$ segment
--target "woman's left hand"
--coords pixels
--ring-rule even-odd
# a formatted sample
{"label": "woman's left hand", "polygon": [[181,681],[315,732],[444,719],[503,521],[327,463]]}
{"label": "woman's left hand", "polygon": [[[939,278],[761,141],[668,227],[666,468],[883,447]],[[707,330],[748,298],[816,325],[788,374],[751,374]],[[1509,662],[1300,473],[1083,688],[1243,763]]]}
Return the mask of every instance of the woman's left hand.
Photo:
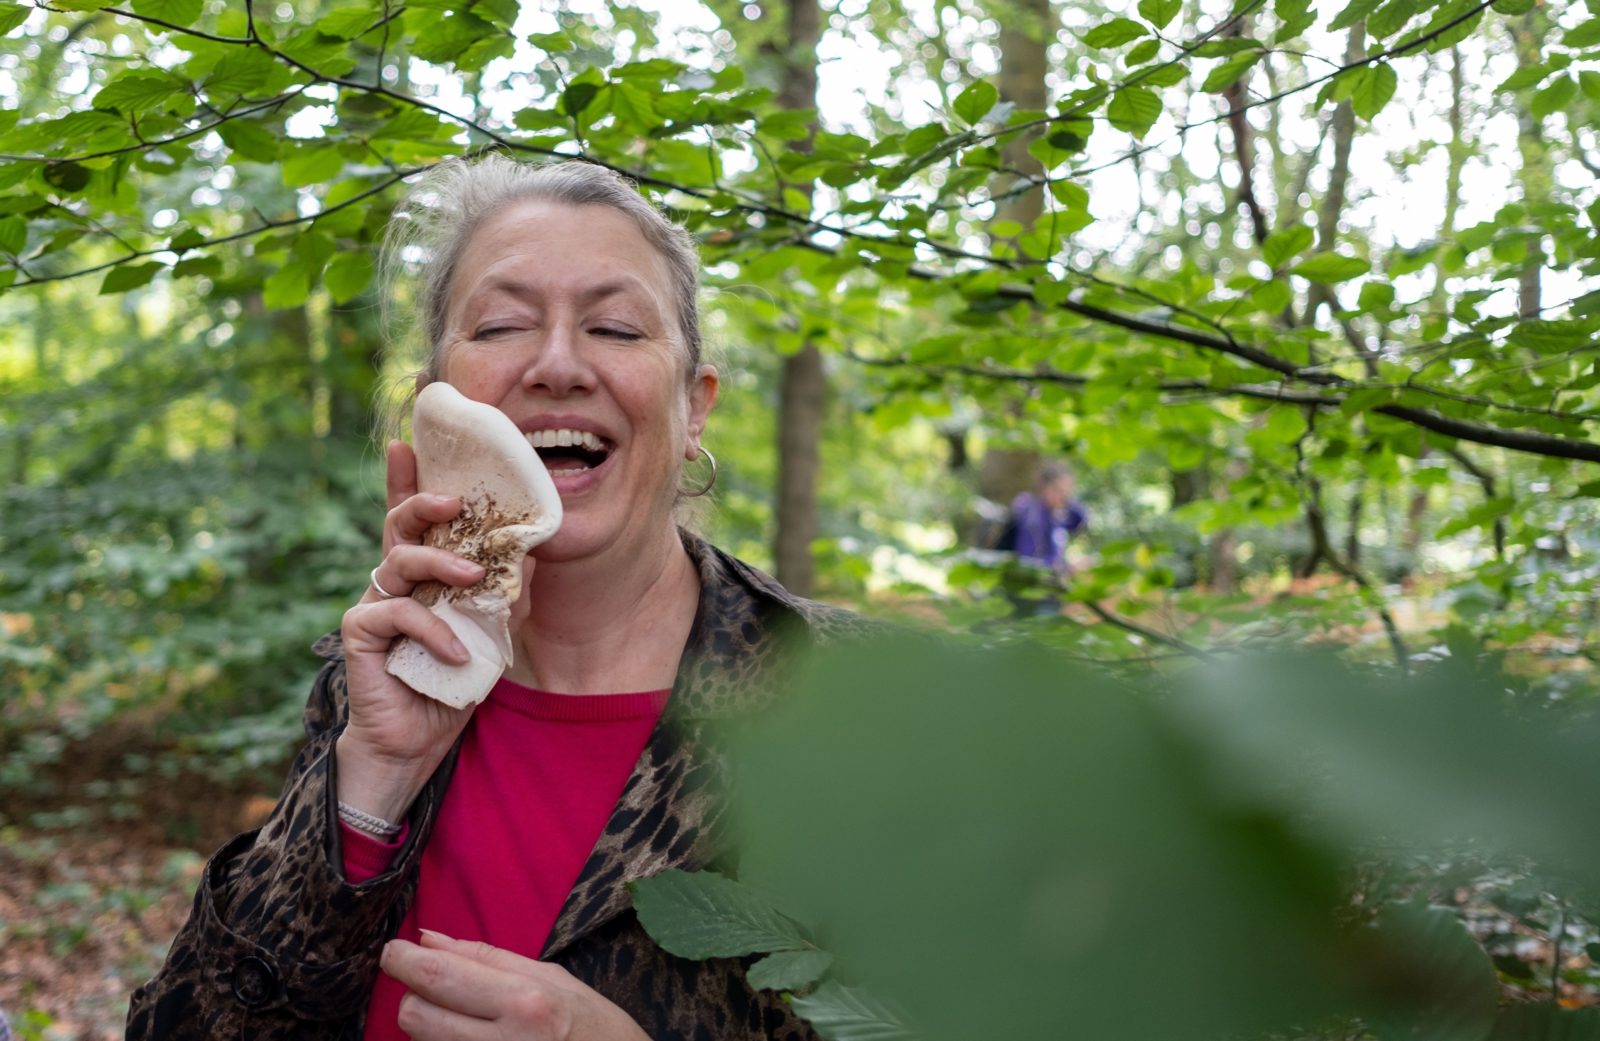
{"label": "woman's left hand", "polygon": [[457,940],[424,930],[421,945],[394,939],[385,946],[381,961],[383,971],[410,989],[399,1006],[398,1026],[415,1041],[650,1041],[638,1025],[621,1009],[554,964],[536,961],[482,942]]}

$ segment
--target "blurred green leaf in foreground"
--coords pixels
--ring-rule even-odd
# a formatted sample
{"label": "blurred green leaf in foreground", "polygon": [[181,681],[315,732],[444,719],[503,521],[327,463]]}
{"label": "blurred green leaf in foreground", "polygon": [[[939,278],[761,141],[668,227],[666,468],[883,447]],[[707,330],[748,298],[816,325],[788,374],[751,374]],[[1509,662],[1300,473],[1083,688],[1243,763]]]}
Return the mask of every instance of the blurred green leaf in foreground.
{"label": "blurred green leaf in foreground", "polygon": [[[1418,676],[1352,670],[1318,655],[1216,664],[1157,690],[1131,686],[1062,662],[1041,649],[976,650],[915,641],[858,644],[813,661],[785,709],[736,739],[743,884],[805,928],[807,940],[751,949],[815,948],[834,956],[826,981],[795,987],[797,1011],[842,985],[902,1011],[919,1037],[939,1039],[1066,1037],[1175,1041],[1259,1036],[1495,1039],[1600,1036],[1591,1010],[1499,1008],[1496,969],[1465,908],[1471,889],[1451,875],[1531,877],[1564,908],[1557,937],[1592,935],[1600,887],[1600,740],[1593,719],[1514,702],[1492,673],[1463,658],[1432,663]],[[827,1036],[853,1036],[817,1020]]]}

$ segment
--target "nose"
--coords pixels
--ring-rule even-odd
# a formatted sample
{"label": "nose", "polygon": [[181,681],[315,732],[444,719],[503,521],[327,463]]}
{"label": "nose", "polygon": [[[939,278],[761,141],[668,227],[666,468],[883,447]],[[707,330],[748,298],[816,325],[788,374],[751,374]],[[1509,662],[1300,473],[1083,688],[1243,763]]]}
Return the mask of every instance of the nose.
{"label": "nose", "polygon": [[594,375],[582,350],[575,322],[563,319],[552,324],[534,347],[521,381],[525,390],[558,399],[590,390],[594,385]]}

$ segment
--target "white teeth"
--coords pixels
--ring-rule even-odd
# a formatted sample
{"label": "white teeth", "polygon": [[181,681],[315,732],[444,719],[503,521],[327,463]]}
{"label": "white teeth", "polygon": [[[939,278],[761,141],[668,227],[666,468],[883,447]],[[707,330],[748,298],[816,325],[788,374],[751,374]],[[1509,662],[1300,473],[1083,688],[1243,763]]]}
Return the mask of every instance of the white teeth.
{"label": "white teeth", "polygon": [[532,431],[526,435],[533,448],[548,448],[578,446],[595,452],[604,451],[604,445],[600,438],[593,433],[563,428]]}

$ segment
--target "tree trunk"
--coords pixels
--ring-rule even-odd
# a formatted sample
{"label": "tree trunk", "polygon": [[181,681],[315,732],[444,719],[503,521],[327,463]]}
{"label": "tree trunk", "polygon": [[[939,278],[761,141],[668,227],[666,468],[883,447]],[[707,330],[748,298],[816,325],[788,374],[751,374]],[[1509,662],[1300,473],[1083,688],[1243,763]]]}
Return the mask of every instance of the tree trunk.
{"label": "tree trunk", "polygon": [[[1524,207],[1529,210],[1548,201],[1552,186],[1551,169],[1542,132],[1542,121],[1533,115],[1530,105],[1518,105],[1519,131],[1518,145],[1521,161],[1520,178]],[[1539,238],[1530,242],[1519,280],[1519,315],[1524,319],[1537,317],[1541,309],[1541,283],[1543,260],[1543,239]],[[1536,8],[1523,18],[1515,31],[1519,68],[1537,64],[1542,56],[1540,44],[1544,33],[1543,17]],[[1525,215],[1524,223],[1531,222],[1531,216]]]}
{"label": "tree trunk", "polygon": [[[773,555],[777,579],[796,595],[810,596],[815,590],[815,569],[811,546],[817,535],[817,480],[820,467],[820,443],[826,395],[826,380],[821,356],[814,344],[807,343],[795,354],[785,360],[781,374],[777,445],[778,453],[776,511]],[[817,0],[790,0],[788,7],[788,50],[783,59],[778,103],[789,110],[814,108],[817,82],[815,50],[820,37],[820,15]],[[808,150],[808,141],[795,146]],[[801,188],[809,196],[810,186]]]}
{"label": "tree trunk", "polygon": [[[1001,100],[1010,102],[1023,110],[1044,110],[1047,106],[1047,27],[1054,24],[1049,0],[1018,0],[992,12],[1003,26],[1000,36],[1001,58],[998,87]],[[977,475],[978,494],[1005,506],[1020,492],[1030,488],[1039,464],[1039,452],[1011,449],[991,449],[985,453]],[[995,219],[1014,221],[1027,230],[1043,213],[1043,192],[1038,188],[1011,196],[997,205]],[[1042,165],[1027,150],[1032,138],[1019,134],[1002,147],[1003,163],[1009,168],[1035,175],[1043,174]]]}

